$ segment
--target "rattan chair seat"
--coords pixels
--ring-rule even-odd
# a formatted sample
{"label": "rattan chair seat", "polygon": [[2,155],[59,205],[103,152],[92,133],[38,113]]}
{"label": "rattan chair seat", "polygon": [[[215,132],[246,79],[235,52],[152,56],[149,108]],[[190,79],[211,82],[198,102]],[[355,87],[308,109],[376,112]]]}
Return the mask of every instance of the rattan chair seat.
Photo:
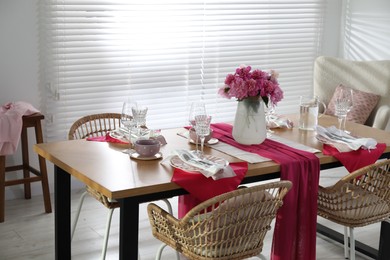
{"label": "rattan chair seat", "polygon": [[[318,196],[318,215],[339,224],[349,228],[351,244],[351,259],[355,259],[354,241],[353,228],[360,227],[383,221],[390,217],[390,158],[362,168],[341,178],[337,183],[329,187],[319,187]],[[348,239],[347,228],[344,234],[345,257],[348,257]]]}
{"label": "rattan chair seat", "polygon": [[364,226],[384,220],[390,216],[390,174],[389,169],[390,159],[377,164],[368,166],[349,174],[341,179],[333,186],[325,188],[320,186],[318,193],[318,214],[323,217],[343,225],[351,227],[357,227]]}
{"label": "rattan chair seat", "polygon": [[275,217],[277,211],[282,204],[282,199],[291,187],[291,182],[287,181],[281,181],[235,190],[210,199],[200,204],[192,209],[181,219],[176,218],[158,206],[152,203],[148,204],[148,212],[153,234],[158,239],[190,259],[204,260],[209,259],[227,260],[242,259],[259,255],[262,250],[264,237],[271,227],[271,222]]}

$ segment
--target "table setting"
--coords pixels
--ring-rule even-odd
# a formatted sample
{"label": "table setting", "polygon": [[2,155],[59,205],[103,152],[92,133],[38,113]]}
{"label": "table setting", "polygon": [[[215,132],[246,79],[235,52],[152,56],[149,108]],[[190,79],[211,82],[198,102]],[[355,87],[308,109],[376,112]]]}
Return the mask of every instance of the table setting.
{"label": "table setting", "polygon": [[[195,150],[174,150],[159,163],[163,165],[170,165],[173,169],[172,181],[185,189],[190,194],[179,196],[178,218],[182,217],[192,208],[201,202],[212,197],[238,188],[248,169],[248,163],[263,162],[269,160],[280,164],[280,176],[282,180],[289,180],[293,182],[293,187],[285,198],[285,204],[279,211],[275,225],[274,240],[271,259],[315,259],[315,251],[317,192],[319,177],[319,159],[315,154],[318,150],[302,146],[297,149],[291,141],[287,146],[282,140],[273,140],[273,135],[269,134],[271,128],[278,128],[291,129],[294,125],[286,118],[278,117],[269,110],[266,122],[266,113],[264,106],[275,106],[283,97],[283,92],[280,88],[277,79],[278,75],[275,71],[267,72],[259,70],[254,70],[249,66],[240,66],[235,73],[227,76],[225,84],[219,91],[222,96],[228,98],[236,98],[238,102],[236,115],[233,124],[219,123],[212,123],[212,117],[207,113],[205,103],[200,101],[192,103],[189,113],[189,121],[190,125],[186,127],[188,141],[195,143]],[[232,152],[238,152],[254,159],[231,163],[225,162],[220,158],[210,158],[204,151],[205,145],[221,151],[218,147],[224,144]],[[258,89],[251,90],[247,84],[254,84]],[[212,139],[219,141],[212,144],[207,143]],[[130,133],[133,125],[127,122]],[[298,240],[301,246],[295,245]],[[243,159],[242,155],[236,158]]]}
{"label": "table setting", "polygon": [[[347,117],[354,106],[354,90],[351,88],[340,84],[337,88],[332,99],[332,110],[334,110],[334,116],[337,117],[338,123],[338,128],[334,125],[328,127],[324,127],[316,123],[312,126],[316,132],[316,139],[323,144],[323,154],[333,156],[338,159],[349,172],[352,172],[365,166],[375,163],[382,154],[386,147],[386,144],[377,142],[374,138],[368,138],[361,136],[355,136],[348,130],[346,128]],[[323,113],[318,115],[318,118],[324,114],[328,114],[325,104]]]}
{"label": "table setting", "polygon": [[379,143],[373,138],[358,137],[349,134],[333,126],[327,127],[317,126],[317,133],[316,137],[323,145],[323,154],[333,156],[339,160],[350,173],[365,166],[375,163],[383,153],[386,147],[386,143]]}
{"label": "table setting", "polygon": [[[224,87],[220,89],[219,93],[228,98],[236,98],[239,102],[235,119],[233,125],[224,123],[210,123],[210,132],[212,132],[212,138],[217,139],[218,143],[208,145],[213,149],[221,151],[249,163],[256,163],[273,160],[281,165],[280,178],[293,181],[293,187],[284,200],[284,206],[280,209],[276,220],[271,259],[315,259],[315,254],[317,198],[320,165],[319,160],[315,154],[322,151],[308,148],[303,145],[297,148],[293,142],[287,143],[281,138],[273,140],[273,127],[288,130],[294,127],[293,123],[287,118],[274,115],[274,106],[283,96],[276,79],[277,75],[274,71],[269,74],[267,79],[275,84],[276,93],[260,94],[256,92],[250,92],[250,89],[243,79],[257,80],[263,74],[257,70],[252,71],[250,66],[242,66],[236,70],[236,73],[227,76]],[[350,171],[376,161],[386,148],[385,144],[378,144],[373,138],[359,138],[351,136],[345,128],[345,118],[352,105],[352,97],[343,94],[336,106],[339,128],[333,126],[325,128],[318,125],[318,120],[326,110],[326,105],[316,96],[305,99],[301,98],[299,123],[298,128],[302,131],[315,131],[317,140],[323,144],[323,153],[337,158]],[[180,210],[180,207],[188,209],[195,205],[199,198],[192,198],[191,187],[200,187],[200,182],[191,181],[189,187],[179,184],[191,194],[179,197],[179,214],[184,214],[186,210]],[[173,181],[177,183],[176,177],[185,173],[179,173],[175,168]],[[192,129],[197,127],[195,121],[190,121]],[[251,121],[256,128],[247,130]],[[357,156],[366,158],[362,160],[352,160]],[[263,104],[268,105],[266,110],[263,109]],[[200,155],[203,152],[203,141]],[[204,188],[199,192],[204,194]],[[206,180],[211,176],[205,175]],[[324,107],[320,113],[320,106]],[[251,139],[252,134],[255,138]]]}
{"label": "table setting", "polygon": [[334,126],[331,126],[326,128],[318,125],[316,128],[317,134],[317,139],[321,142],[325,144],[330,145],[337,149],[340,152],[344,152],[355,151],[361,148],[363,149],[370,150],[375,149],[377,145],[377,141],[375,139],[371,138],[356,137],[349,134],[339,129]]}
{"label": "table setting", "polygon": [[[258,70],[251,70],[251,66],[243,66],[227,76],[224,86],[218,92],[226,98],[235,98],[238,102],[236,117],[233,124],[212,122],[212,116],[207,114],[205,102],[193,102],[189,112],[189,124],[176,134],[187,139],[193,146],[189,149],[174,149],[163,155],[158,149],[145,155],[139,150],[134,150],[138,142],[144,148],[153,144],[139,142],[155,139],[161,134],[145,129],[147,107],[144,114],[138,115],[136,110],[123,107],[122,116],[122,127],[116,131],[117,136],[112,133],[105,137],[106,141],[112,138],[125,141],[133,146],[131,150],[127,150],[131,159],[140,160],[163,159],[159,163],[172,171],[171,181],[186,190],[189,194],[179,196],[179,218],[183,217],[189,210],[204,200],[238,188],[252,164],[272,161],[280,165],[280,179],[292,181],[293,187],[284,199],[284,206],[279,210],[275,225],[271,259],[315,259],[317,192],[319,181],[320,162],[316,154],[322,151],[294,141],[290,141],[272,133],[276,129],[283,131],[292,131],[294,127],[291,119],[274,113],[274,106],[284,97],[277,81],[277,74],[274,70],[268,73]],[[335,156],[348,170],[360,167],[362,162],[350,166],[342,157],[353,152],[361,153],[370,152],[369,160],[361,160],[366,164],[378,158],[386,147],[371,138],[358,138],[351,135],[343,129],[338,129],[334,126],[326,128],[318,125],[318,119],[323,115],[319,111],[320,98],[314,97],[301,102],[300,120],[297,128],[301,131],[315,132],[317,140],[323,144],[323,154]],[[264,93],[259,89],[253,92],[248,90],[248,84],[256,85],[257,80],[272,86]],[[221,157],[210,155],[210,148],[241,160],[240,162],[229,162]],[[133,108],[138,104],[129,102]],[[140,116],[142,123],[136,122]],[[259,83],[260,88],[265,86]]]}
{"label": "table setting", "polygon": [[229,191],[236,189],[246,174],[248,166],[248,162],[238,162],[230,163],[221,157],[209,155],[204,152],[204,146],[211,146],[219,143],[219,140],[213,136],[213,130],[211,126],[212,117],[207,114],[205,103],[200,101],[192,102],[189,113],[189,126],[184,127],[182,131],[178,132],[178,135],[186,138],[188,142],[195,145],[195,149],[188,150],[184,149],[170,150],[170,154],[163,159],[160,164],[172,167],[173,173],[171,181],[179,185],[189,192],[189,194],[179,196],[179,206],[178,213],[180,219],[192,208],[205,200]]}
{"label": "table setting", "polygon": [[[186,193],[180,184],[174,183],[174,177],[188,175],[184,180],[193,183],[193,178],[204,180],[215,183],[220,182],[217,186],[223,188],[230,185],[233,190],[241,183],[240,176],[247,183],[265,180],[271,177],[280,176],[281,165],[276,162],[270,161],[255,163],[246,162],[214,149],[214,147],[225,143],[216,136],[212,136],[219,139],[218,144],[212,145],[205,144],[205,154],[225,158],[229,161],[229,165],[235,170],[236,177],[226,178],[215,181],[211,178],[207,178],[200,173],[196,174],[173,167],[169,164],[161,165],[161,161],[143,161],[132,159],[126,154],[122,153],[122,148],[113,147],[100,142],[86,142],[85,140],[65,141],[35,145],[34,150],[48,160],[54,163],[57,173],[57,184],[56,195],[66,202],[58,204],[56,212],[56,218],[61,227],[65,227],[64,231],[60,230],[58,234],[62,237],[69,233],[70,224],[65,216],[70,213],[70,203],[67,195],[70,191],[70,178],[75,178],[89,185],[93,186],[108,197],[121,200],[123,209],[120,219],[121,225],[121,232],[127,237],[121,238],[124,243],[138,239],[136,229],[138,221],[137,215],[140,204],[153,199],[168,198]],[[302,131],[295,127],[291,129],[276,129],[271,138],[283,138],[278,141],[290,140],[289,146],[293,144],[306,145],[322,150],[322,145],[315,137],[315,131]],[[164,129],[160,132],[167,139],[167,144],[161,147],[161,151],[164,155],[164,159],[175,149],[195,150],[195,145],[187,143],[189,137],[185,138],[177,134],[187,130],[185,128],[175,129]],[[388,132],[353,123],[346,126],[353,127],[352,135],[375,137],[379,144],[383,142],[387,144],[385,155],[389,153],[389,136]],[[316,152],[323,168],[335,167],[337,160],[329,156]],[[284,251],[290,245],[275,237],[272,255],[277,255],[277,249]],[[328,115],[320,118],[319,123],[325,127],[337,124],[337,119]],[[287,227],[297,228],[298,226],[287,211],[287,220],[292,221],[287,223]],[[58,240],[61,245],[66,245],[65,252],[70,252],[70,243],[66,238]],[[315,228],[308,230],[301,230],[296,241],[300,240],[299,235],[305,236],[306,232],[315,232]],[[121,248],[121,253],[124,249],[127,255],[134,256],[135,245],[129,252],[125,248]],[[288,115],[294,123],[298,122],[298,114]],[[90,155],[81,161],[79,157],[86,153]],[[204,185],[197,185],[198,190],[202,193]],[[308,209],[306,204],[299,210]],[[210,127],[213,129],[215,123],[211,122]],[[209,191],[214,192],[215,188],[208,188]],[[309,236],[315,246],[316,241]],[[229,179],[229,184],[223,183]],[[306,212],[298,211],[300,215]],[[317,187],[313,183],[310,187]],[[309,245],[312,253],[314,249]],[[287,252],[296,252],[295,249]],[[289,235],[286,239],[292,239]],[[308,194],[309,198],[314,196]],[[180,196],[179,201],[184,197]],[[230,131],[221,131],[225,133]]]}
{"label": "table setting", "polygon": [[161,129],[148,129],[146,126],[146,119],[148,108],[147,106],[138,104],[138,103],[130,98],[123,103],[120,121],[121,125],[117,128],[111,131],[108,131],[104,136],[91,136],[85,139],[89,141],[107,142],[122,145],[128,147],[121,152],[127,153],[131,159],[146,161],[162,159],[163,155],[160,151],[160,147],[166,144],[166,140],[161,134]]}
{"label": "table setting", "polygon": [[[176,156],[181,154],[183,162],[199,168],[198,175],[175,166],[171,181],[176,183],[188,191],[188,195],[179,196],[179,218],[185,215],[187,211],[203,200],[238,187],[248,170],[248,163],[254,163],[268,161],[274,161],[280,164],[281,179],[291,180],[294,184],[293,188],[285,198],[285,204],[279,211],[275,226],[272,259],[315,259],[316,213],[317,203],[316,199],[319,176],[319,159],[313,154],[320,151],[314,149],[300,150],[271,139],[272,135],[267,135],[264,106],[272,102],[273,106],[284,97],[277,81],[277,74],[274,70],[269,73],[258,70],[251,70],[251,66],[242,66],[237,69],[235,74],[229,74],[219,93],[226,98],[236,98],[238,102],[237,113],[233,124],[219,123],[212,123],[209,119],[205,124],[201,121],[195,122],[194,119],[208,119],[205,107],[198,103],[195,112],[190,111],[190,125],[187,136],[189,136],[192,128],[200,135],[201,146],[200,150],[188,151],[176,151]],[[235,176],[222,178],[212,178],[220,169],[213,167],[211,162],[205,157],[203,148],[205,137],[212,132],[212,137],[219,141],[215,144],[207,144],[211,149],[222,150],[217,146],[224,146],[233,151],[248,155],[257,156],[250,162],[246,161],[227,164],[224,168],[232,167]],[[291,129],[292,125],[289,120],[274,116],[273,123],[278,122],[277,128]],[[248,93],[248,85],[241,80],[245,78],[252,82],[260,81],[257,90]],[[215,171],[205,173],[202,168],[206,165]],[[191,163],[193,158],[184,154],[188,153],[196,154],[195,163]],[[263,87],[272,85],[269,92],[261,92]],[[299,241],[301,246],[297,246],[295,241]]]}

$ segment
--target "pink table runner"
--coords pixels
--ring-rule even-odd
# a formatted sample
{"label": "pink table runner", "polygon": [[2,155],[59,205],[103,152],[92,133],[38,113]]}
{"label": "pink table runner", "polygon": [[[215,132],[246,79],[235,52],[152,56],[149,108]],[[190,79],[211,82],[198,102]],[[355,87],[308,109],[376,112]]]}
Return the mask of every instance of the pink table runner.
{"label": "pink table runner", "polygon": [[181,218],[191,209],[200,203],[208,199],[216,196],[236,189],[241,182],[247,171],[249,165],[245,162],[239,162],[237,163],[230,163],[230,167],[234,170],[236,176],[228,178],[224,178],[216,180],[214,180],[211,178],[207,178],[203,175],[199,173],[190,173],[175,167],[171,182],[174,182],[185,189],[190,194],[179,196],[178,218]]}
{"label": "pink table runner", "polygon": [[314,154],[300,150],[295,149],[280,143],[267,139],[262,144],[256,145],[242,145],[236,142],[232,137],[232,126],[228,124],[220,123],[216,124],[212,124],[213,136],[224,142],[243,150],[258,154],[273,160],[281,165],[281,180],[290,180],[293,184],[292,188],[285,197],[283,206],[279,209],[276,220],[273,241],[271,256],[271,260],[292,260],[296,259],[305,260],[314,260],[316,253],[316,231],[317,209],[317,198],[319,179],[319,173],[320,167],[319,160]]}

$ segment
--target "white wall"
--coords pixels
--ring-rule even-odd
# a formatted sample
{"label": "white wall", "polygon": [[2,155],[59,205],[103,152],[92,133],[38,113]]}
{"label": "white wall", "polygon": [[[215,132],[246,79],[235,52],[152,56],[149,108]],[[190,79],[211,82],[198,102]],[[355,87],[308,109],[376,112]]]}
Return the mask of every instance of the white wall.
{"label": "white wall", "polygon": [[23,100],[31,103],[39,109],[40,101],[38,94],[38,75],[39,71],[38,48],[38,37],[36,11],[37,0],[0,0],[0,84],[1,90],[0,101],[2,105],[7,101]]}
{"label": "white wall", "polygon": [[[37,11],[37,4],[38,0],[0,0],[0,90],[0,106],[9,101],[25,101],[30,103],[38,109],[40,109],[39,84],[38,30]],[[6,187],[6,199],[11,199],[15,197],[23,197],[23,192],[22,185]],[[6,165],[10,165],[21,164],[20,146],[14,156],[6,156]],[[38,168],[38,161],[35,154],[30,144],[30,158],[34,167]],[[33,194],[41,193],[40,183],[32,183]],[[34,132],[29,129],[29,140],[35,140]],[[8,178],[15,178],[16,172],[6,174]],[[50,174],[50,182],[53,183],[53,174]],[[50,169],[54,168],[49,164]],[[53,185],[51,190],[54,190]]]}
{"label": "white wall", "polygon": [[[38,109],[42,110],[41,103],[39,77],[39,54],[38,21],[37,17],[38,7],[38,0],[0,0],[0,101],[0,105],[10,101],[23,101],[28,102]],[[16,197],[23,197],[23,185],[6,187],[6,199],[12,199]],[[30,160],[33,167],[39,169],[37,157],[32,148],[35,138],[33,129],[29,129],[30,151]],[[20,164],[22,163],[20,145],[14,156],[6,156],[6,166]],[[53,179],[53,165],[48,162],[47,165],[49,173],[50,190],[54,192]],[[40,182],[32,183],[32,195],[41,194],[41,186]],[[19,172],[7,173],[7,178],[11,179],[22,174]],[[74,183],[74,188],[84,186],[79,183]]]}
{"label": "white wall", "polygon": [[[22,100],[30,103],[39,109],[42,109],[39,94],[39,77],[38,34],[37,6],[38,0],[0,0],[0,90],[1,88],[0,101],[1,105],[9,101],[17,101]],[[342,32],[340,29],[342,9],[342,2],[338,0],[328,0],[327,10],[327,14],[324,20],[325,24],[323,44],[323,55],[335,56],[339,56],[339,37]],[[360,10],[365,11],[371,8],[373,12],[380,10],[389,13],[388,6],[388,0],[374,0],[370,1],[362,0],[353,0],[349,4],[353,5],[355,10]],[[11,199],[17,197],[22,197],[22,186],[15,186],[6,188],[6,199]],[[13,156],[8,156],[6,161],[7,165],[21,162],[20,150]],[[48,167],[51,186],[51,191],[53,191],[53,165],[48,162]],[[41,193],[40,184],[33,184],[33,194]],[[30,146],[30,156],[33,161],[33,165],[37,167],[38,163]],[[83,186],[79,183],[72,182],[74,188]],[[34,138],[30,132],[30,141]],[[364,3],[369,3],[368,7]]]}

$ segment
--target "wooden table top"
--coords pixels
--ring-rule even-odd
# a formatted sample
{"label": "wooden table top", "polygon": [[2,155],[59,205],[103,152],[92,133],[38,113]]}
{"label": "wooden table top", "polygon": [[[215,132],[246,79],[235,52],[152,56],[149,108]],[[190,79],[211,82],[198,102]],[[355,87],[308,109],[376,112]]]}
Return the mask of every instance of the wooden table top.
{"label": "wooden table top", "polygon": [[[170,181],[174,169],[166,163],[162,165],[160,160],[143,161],[129,158],[128,154],[121,152],[127,149],[126,145],[102,142],[97,142],[82,140],[72,140],[37,144],[33,147],[37,153],[87,185],[92,187],[106,196],[115,199],[164,191],[180,189],[181,187]],[[287,139],[295,141],[317,149],[322,150],[322,144],[316,140],[315,131],[303,131],[295,127],[291,129],[281,129],[275,130],[275,134]],[[167,141],[166,145],[162,146],[161,151],[164,158],[170,155],[172,150],[179,149],[194,149],[194,145],[188,143],[187,139],[176,134],[185,129],[169,129],[161,131]],[[380,130],[361,125],[348,122],[347,127],[353,135],[365,137],[373,137],[379,142],[388,144],[385,152],[390,152],[390,132]],[[278,164],[271,161],[248,165],[247,177],[278,172],[280,168]],[[237,162],[241,160],[205,146],[205,153],[225,158],[230,162]],[[337,118],[323,115],[319,120],[319,124],[323,126],[337,125]],[[337,162],[335,158],[317,153],[321,164]],[[298,125],[298,116],[289,116],[296,126]]]}

